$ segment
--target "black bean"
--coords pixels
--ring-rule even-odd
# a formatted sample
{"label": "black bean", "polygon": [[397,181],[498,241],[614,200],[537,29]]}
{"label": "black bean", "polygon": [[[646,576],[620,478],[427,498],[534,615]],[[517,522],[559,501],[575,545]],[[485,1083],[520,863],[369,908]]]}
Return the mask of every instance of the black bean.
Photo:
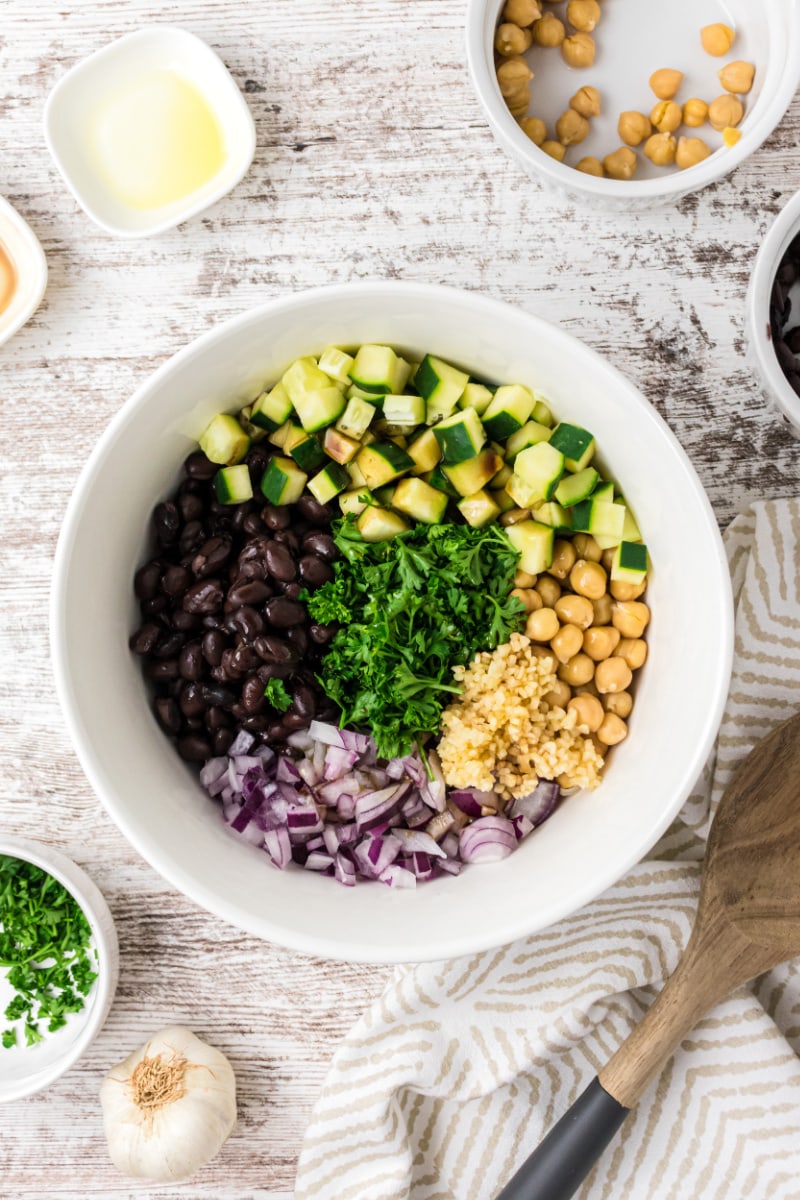
{"label": "black bean", "polygon": [[146,622],[132,635],[129,641],[130,649],[135,653],[140,655],[151,654],[163,632],[163,627],[154,622]]}
{"label": "black bean", "polygon": [[[280,595],[268,601],[265,607],[265,611],[269,622],[274,628],[287,629],[302,624],[306,619],[306,611],[304,606],[296,600],[292,600]],[[242,612],[246,610],[238,610]]]}
{"label": "black bean", "polygon": [[180,731],[182,723],[180,710],[174,699],[164,697],[155,699],[154,710],[159,725],[169,734],[175,735]]}
{"label": "black bean", "polygon": [[297,507],[302,515],[313,525],[321,527],[328,527],[333,519],[333,511],[328,507],[321,504],[312,496],[304,494],[297,503]]}
{"label": "black bean", "polygon": [[177,748],[180,755],[184,760],[192,762],[201,762],[211,756],[211,744],[207,739],[195,734],[177,739]]}
{"label": "black bean", "polygon": [[310,638],[319,645],[327,644],[335,635],[339,626],[335,623],[324,624],[312,623],[309,628]]}
{"label": "black bean", "polygon": [[211,666],[218,666],[221,661],[223,652],[226,647],[226,640],[224,635],[217,629],[211,629],[203,636],[202,643],[202,652],[205,659]]}
{"label": "black bean", "polygon": [[205,579],[194,584],[188,588],[183,597],[182,604],[184,610],[193,613],[213,613],[222,607],[224,592],[219,579]]}
{"label": "black bean", "polygon": [[278,530],[286,528],[290,522],[290,515],[287,506],[276,506],[268,504],[261,511],[261,517],[265,525],[271,530]]}
{"label": "black bean", "polygon": [[161,579],[161,567],[157,561],[152,561],[139,568],[134,577],[134,590],[137,597],[142,600],[151,599],[157,595],[160,587]]}
{"label": "black bean", "polygon": [[309,646],[309,639],[308,634],[305,628],[299,625],[292,628],[288,631],[287,636],[291,643],[298,657],[301,658],[307,654]]}
{"label": "black bean", "polygon": [[239,671],[235,664],[233,657],[235,651],[232,649],[227,649],[223,654],[219,669],[220,669],[224,681],[238,681],[244,673]]}
{"label": "black bean", "polygon": [[178,663],[176,659],[166,659],[162,660],[150,660],[145,663],[145,672],[148,678],[155,682],[170,681],[179,677]]}
{"label": "black bean", "polygon": [[181,525],[181,520],[177,507],[172,501],[166,501],[156,506],[153,515],[153,520],[157,538],[162,545],[171,545],[177,540]]}
{"label": "black bean", "polygon": [[158,595],[149,599],[141,601],[140,609],[143,616],[148,617],[157,615],[165,611],[169,606],[169,598],[164,595]]}
{"label": "black bean", "polygon": [[191,614],[179,609],[170,614],[170,619],[175,628],[186,632],[198,629],[202,623],[202,617],[198,614]]}
{"label": "black bean", "polygon": [[785,373],[790,374],[794,372],[798,365],[797,361],[786,343],[781,339],[775,341],[774,346],[777,357],[781,366]]}
{"label": "black bean", "polygon": [[202,497],[192,492],[187,492],[178,497],[178,506],[182,517],[185,522],[197,520],[203,517],[205,506]]}
{"label": "black bean", "polygon": [[217,729],[213,732],[211,741],[213,752],[215,756],[221,756],[226,754],[235,737],[234,729],[222,727]]}
{"label": "black bean", "polygon": [[187,523],[181,531],[178,543],[180,549],[183,554],[195,554],[206,538],[206,534],[204,523],[198,520],[194,520]]}
{"label": "black bean", "polygon": [[264,694],[264,685],[257,675],[252,675],[244,683],[241,694],[241,705],[249,715],[255,715],[263,708],[266,702]]}
{"label": "black bean", "polygon": [[190,682],[185,685],[180,694],[178,702],[181,710],[186,717],[196,717],[204,713],[206,706],[202,687],[198,683]]}
{"label": "black bean", "polygon": [[300,574],[303,581],[317,587],[333,579],[334,575],[333,568],[320,558],[313,555],[304,555],[299,561]]}
{"label": "black bean", "polygon": [[[231,614],[228,618],[226,623],[234,630],[240,632],[247,640],[251,641],[265,630],[265,620],[258,611],[249,605],[244,605]],[[270,600],[267,605],[277,602],[274,600]]]}
{"label": "black bean", "polygon": [[[288,582],[296,579],[297,569],[288,547],[276,540],[269,543],[265,552],[265,559],[270,575],[281,582]],[[285,535],[285,531],[278,531],[280,535]]]}
{"label": "black bean", "polygon": [[282,718],[268,725],[267,730],[267,737],[270,742],[282,742],[287,735],[288,731],[284,726]]}
{"label": "black bean", "polygon": [[796,326],[786,333],[784,340],[786,344],[793,354],[800,354],[800,326]]}
{"label": "black bean", "polygon": [[298,713],[288,713],[282,718],[282,723],[287,732],[291,732],[305,728],[308,724],[307,719]]}
{"label": "black bean", "polygon": [[331,535],[320,531],[313,531],[308,533],[303,537],[302,544],[304,550],[330,562],[338,556],[334,540]]}
{"label": "black bean", "polygon": [[159,642],[152,652],[155,657],[163,659],[172,658],[177,655],[184,643],[184,634],[180,631],[169,631]]}
{"label": "black bean", "polygon": [[200,546],[191,563],[191,569],[195,576],[201,578],[217,574],[230,556],[232,549],[232,542],[222,537],[216,536],[204,541]]}
{"label": "black bean", "polygon": [[209,711],[216,709],[220,711],[232,708],[237,702],[237,693],[230,688],[225,686],[221,683],[217,683],[210,685],[203,685],[203,696],[206,703],[213,707]]}
{"label": "black bean", "polygon": [[302,583],[292,582],[280,585],[285,596],[289,599],[294,601],[298,600],[303,589]]}
{"label": "black bean", "polygon": [[[224,727],[230,727],[231,723],[231,718],[224,708],[215,703],[206,711],[205,722],[207,727],[211,732]],[[204,689],[204,695],[207,699],[207,693],[209,689]],[[232,692],[231,695],[235,702],[235,696]]]}
{"label": "black bean", "polygon": [[259,656],[268,663],[290,663],[294,661],[296,656],[290,645],[285,641],[273,635],[267,635],[255,638],[254,647]]}
{"label": "black bean", "polygon": [[231,663],[236,671],[245,672],[253,671],[261,662],[260,658],[253,646],[247,644],[243,644],[234,649],[231,655]]}
{"label": "black bean", "polygon": [[266,469],[274,454],[274,450],[262,443],[252,446],[244,459],[250,469],[252,474],[259,478]]}
{"label": "black bean", "polygon": [[229,590],[225,606],[229,606],[229,611],[245,605],[255,606],[261,604],[272,595],[272,590],[264,581],[257,579],[244,582],[238,582],[233,586]]}
{"label": "black bean", "polygon": [[255,535],[263,532],[264,525],[259,514],[255,513],[248,513],[242,523],[242,527],[244,532],[250,535]]}
{"label": "black bean", "polygon": [[270,727],[270,718],[264,715],[251,715],[243,718],[241,724],[244,729],[255,734],[262,734]]}
{"label": "black bean", "polygon": [[205,734],[206,732],[205,726],[202,717],[198,715],[192,717],[184,718],[184,726],[185,730],[194,733]]}
{"label": "black bean", "polygon": [[211,480],[219,469],[219,465],[210,461],[202,451],[196,451],[189,455],[184,463],[184,470],[191,479],[206,480]]}
{"label": "black bean", "polygon": [[172,565],[167,568],[162,579],[162,587],[164,592],[171,597],[176,597],[182,595],[191,582],[191,576],[189,571],[185,567],[178,565]]}
{"label": "black bean", "polygon": [[267,578],[268,573],[266,564],[263,559],[251,559],[244,562],[241,562],[232,567],[231,582],[235,585],[239,583],[257,579],[263,581]]}
{"label": "black bean", "polygon": [[266,663],[259,667],[257,671],[258,676],[265,685],[271,678],[283,679],[287,679],[294,673],[295,667],[293,663]]}
{"label": "black bean", "polygon": [[293,690],[293,706],[297,713],[309,721],[314,718],[316,710],[316,698],[313,689],[306,685],[300,685]]}
{"label": "black bean", "polygon": [[197,681],[201,679],[204,669],[204,664],[201,644],[198,640],[187,644],[183,647],[178,657],[179,671],[182,677],[187,680]]}
{"label": "black bean", "polygon": [[295,555],[299,553],[300,545],[300,540],[293,530],[289,529],[277,531],[274,535],[274,543],[285,546],[291,553]]}

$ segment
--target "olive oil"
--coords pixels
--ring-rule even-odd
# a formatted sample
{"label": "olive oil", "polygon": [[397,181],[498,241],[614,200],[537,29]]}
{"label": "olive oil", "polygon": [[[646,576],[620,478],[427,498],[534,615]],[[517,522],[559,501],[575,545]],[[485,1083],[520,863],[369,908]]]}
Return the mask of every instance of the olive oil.
{"label": "olive oil", "polygon": [[203,94],[189,81],[173,70],[159,69],[143,75],[103,98],[90,121],[89,137],[96,170],[111,193],[124,205],[140,211],[164,207],[202,188],[217,174],[224,163],[226,155],[222,132],[214,112]]}
{"label": "olive oil", "polygon": [[2,243],[0,241],[0,314],[6,310],[11,302],[17,287],[17,273],[14,263]]}

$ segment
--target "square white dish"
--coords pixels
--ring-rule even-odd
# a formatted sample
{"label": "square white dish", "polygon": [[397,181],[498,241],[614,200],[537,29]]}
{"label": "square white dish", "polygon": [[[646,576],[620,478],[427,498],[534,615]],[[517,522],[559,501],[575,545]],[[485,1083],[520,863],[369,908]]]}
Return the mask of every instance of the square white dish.
{"label": "square white dish", "polygon": [[10,339],[30,318],[37,309],[46,289],[48,274],[44,252],[34,232],[23,218],[8,201],[0,197],[0,243],[7,253],[16,274],[16,288],[8,305],[0,314],[0,346]]}

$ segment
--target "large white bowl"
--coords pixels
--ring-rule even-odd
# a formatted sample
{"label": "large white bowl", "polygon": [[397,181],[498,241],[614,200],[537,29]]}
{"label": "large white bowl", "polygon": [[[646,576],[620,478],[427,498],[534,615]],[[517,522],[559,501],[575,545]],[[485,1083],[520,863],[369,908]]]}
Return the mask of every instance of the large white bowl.
{"label": "large white bowl", "polygon": [[[572,162],[587,154],[602,157],[622,145],[616,128],[620,112],[633,109],[649,112],[657,100],[647,85],[651,73],[666,66],[685,72],[678,100],[696,96],[712,101],[722,90],[715,73],[724,63],[740,58],[757,64],[754,87],[746,98],[741,140],[732,148],[721,147],[699,165],[685,171],[653,167],[640,152],[637,178],[629,182],[585,175],[547,155],[528,139],[506,107],[496,79],[493,40],[504,0],[468,0],[466,31],[467,58],[473,85],[497,141],[530,175],[576,200],[601,209],[649,208],[674,201],[728,174],[760,146],[783,116],[800,81],[800,3],[796,0],[713,0],[700,11],[695,0],[675,0],[666,8],[624,0],[602,5],[602,18],[594,33],[598,56],[590,69],[567,69],[558,50],[533,50],[528,56],[535,69],[530,113],[546,120],[551,138],[556,117],[567,107],[569,97],[583,84],[595,85],[601,93],[602,115],[590,122],[590,134],[584,143],[570,152]],[[719,58],[706,55],[700,44],[699,27],[717,21],[728,22],[738,35],[729,55]],[[679,134],[701,136],[713,147],[720,144],[720,136],[707,125],[699,129],[680,128]],[[563,6],[547,8],[564,19]]]}
{"label": "large white bowl", "polygon": [[[252,933],[302,951],[354,961],[408,961],[444,958],[484,949],[542,928],[591,900],[645,853],[679,809],[703,766],[717,729],[729,679],[732,644],[732,605],[728,572],[714,516],[698,479],[673,434],[641,394],[602,358],[556,327],[502,303],[440,287],[407,283],[362,283],[313,290],[248,312],[196,340],[159,369],[113,420],[91,456],[70,501],[56,556],[51,615],[53,658],[59,696],[78,755],[95,790],[127,838],[156,869],[199,904]],[[140,667],[127,648],[128,636],[137,623],[131,576],[145,554],[151,509],[175,486],[179,466],[214,413],[247,402],[296,356],[366,341],[393,343],[415,358],[428,349],[489,379],[524,382],[548,396],[558,416],[593,429],[605,460],[637,514],[652,556],[650,659],[643,672],[628,741],[617,751],[600,791],[573,796],[511,859],[402,892],[367,884],[350,890],[308,872],[272,870],[261,853],[234,838],[155,723],[145,696]]]}

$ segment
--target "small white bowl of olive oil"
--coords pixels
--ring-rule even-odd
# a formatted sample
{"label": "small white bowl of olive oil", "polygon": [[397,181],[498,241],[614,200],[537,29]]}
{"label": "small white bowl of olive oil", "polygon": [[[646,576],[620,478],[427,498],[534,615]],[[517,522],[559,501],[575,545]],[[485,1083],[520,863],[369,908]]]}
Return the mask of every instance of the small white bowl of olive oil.
{"label": "small white bowl of olive oil", "polygon": [[172,26],[150,26],[119,38],[73,67],[53,88],[45,108],[44,126],[47,145],[63,178],[82,208],[98,225],[113,235],[129,238],[151,236],[179,224],[219,200],[239,182],[251,164],[255,149],[255,130],[251,112],[227,68],[211,48],[193,34]]}

